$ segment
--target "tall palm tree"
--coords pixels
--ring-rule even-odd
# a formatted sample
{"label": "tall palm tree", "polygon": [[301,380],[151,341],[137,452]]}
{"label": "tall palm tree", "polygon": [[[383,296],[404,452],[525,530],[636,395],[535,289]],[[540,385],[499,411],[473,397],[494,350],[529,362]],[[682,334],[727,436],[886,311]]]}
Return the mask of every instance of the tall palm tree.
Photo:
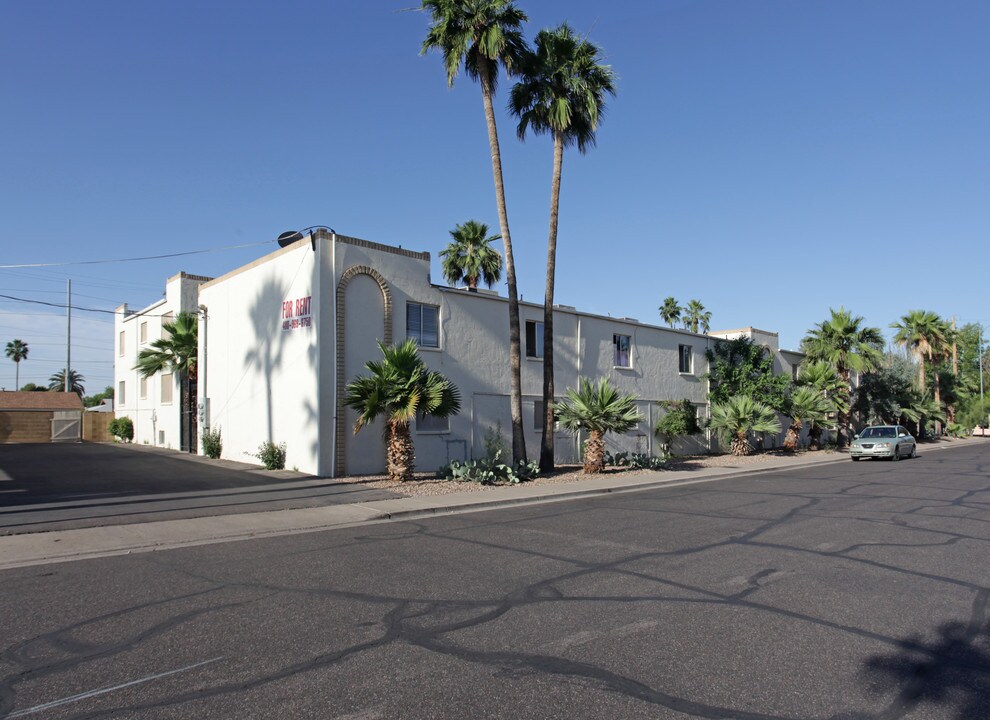
{"label": "tall palm tree", "polygon": [[681,315],[684,310],[673,296],[667,296],[664,300],[659,309],[660,315],[663,320],[668,326],[672,327],[681,320]]}
{"label": "tall palm tree", "polygon": [[472,219],[462,224],[458,224],[450,233],[453,240],[439,255],[442,259],[442,271],[446,280],[453,286],[463,279],[469,288],[477,290],[479,278],[490,288],[501,279],[502,261],[501,255],[490,244],[501,238],[498,234],[488,236],[489,227],[485,224]]}
{"label": "tall palm tree", "polygon": [[513,464],[526,460],[525,436],[523,426],[521,380],[521,346],[517,282],[505,198],[500,151],[493,102],[501,64],[509,74],[513,72],[527,50],[521,27],[528,17],[510,0],[423,0],[422,9],[430,12],[432,24],[422,45],[422,54],[434,49],[442,53],[448,84],[452,86],[462,64],[469,77],[480,83],[489,139],[500,229],[504,251],[509,304],[510,362],[510,404]]}
{"label": "tall palm tree", "polygon": [[776,412],[772,408],[744,395],[731,397],[727,402],[712,404],[711,411],[710,427],[718,432],[723,441],[731,441],[731,454],[739,456],[748,455],[753,451],[748,437],[750,432],[780,432],[781,424]]}
{"label": "tall palm tree", "polygon": [[690,300],[688,304],[684,309],[682,317],[685,329],[689,329],[695,333],[707,333],[710,329],[711,312],[705,310],[705,308],[699,300]]}
{"label": "tall palm tree", "polygon": [[418,416],[426,415],[443,418],[457,414],[460,410],[460,397],[458,389],[441,373],[429,370],[419,355],[418,346],[414,339],[409,339],[397,346],[388,346],[378,343],[384,359],[365,363],[369,374],[359,376],[346,386],[345,406],[354,408],[359,414],[354,429],[355,434],[381,416],[385,421],[387,472],[391,480],[402,481],[411,479],[414,469],[414,447],[410,432],[410,422]]}
{"label": "tall palm tree", "polygon": [[792,451],[797,450],[800,439],[800,434],[805,421],[817,425],[824,423],[827,419],[828,413],[833,412],[834,406],[814,388],[806,386],[798,386],[788,400],[786,413],[792,420],[785,437],[783,445],[785,449]]}
{"label": "tall palm tree", "polygon": [[[85,394],[85,390],[84,386],[85,378],[79,372],[69,369],[69,391],[75,393],[81,397]],[[65,369],[55,372],[49,379],[49,383],[48,390],[55,392],[61,392],[65,390]]]}
{"label": "tall palm tree", "polygon": [[[830,412],[845,413],[849,412],[850,398],[850,390],[848,382],[841,377],[833,365],[826,361],[811,361],[803,365],[797,383],[799,387],[811,388],[831,406]],[[822,427],[822,423],[817,422],[813,419],[809,419],[809,446],[813,449],[821,449],[820,439]]]}
{"label": "tall palm tree", "polygon": [[198,317],[195,313],[184,311],[177,314],[172,321],[162,323],[163,336],[151,343],[150,347],[141,350],[134,368],[144,379],[161,372],[177,373],[180,383],[180,409],[186,421],[180,425],[183,434],[182,438],[188,452],[196,452],[197,447],[196,432],[196,413],[192,412],[196,404],[196,387],[198,352]]}
{"label": "tall palm tree", "polygon": [[[869,372],[878,368],[882,360],[883,336],[878,328],[863,326],[864,319],[842,308],[837,311],[830,308],[830,318],[815,325],[801,343],[808,362],[826,361],[834,366],[847,387],[851,389],[851,373]],[[839,445],[844,444],[848,440],[849,428],[848,410],[839,410]]]}
{"label": "tall palm tree", "polygon": [[29,351],[29,345],[18,338],[8,342],[6,346],[6,356],[15,362],[15,390],[20,389],[19,380],[19,364],[22,360],[27,359]]}
{"label": "tall palm tree", "polygon": [[610,66],[602,64],[601,49],[578,35],[565,23],[554,29],[542,29],[535,38],[534,52],[527,54],[521,68],[521,78],[511,91],[510,109],[519,119],[517,134],[524,141],[528,129],[537,134],[549,134],[553,141],[553,163],[544,309],[543,396],[545,417],[543,423],[539,466],[542,472],[549,472],[554,467],[554,417],[553,310],[559,202],[564,147],[576,146],[582,155],[596,144],[596,131],[605,111],[605,95],[615,95],[615,76]]}
{"label": "tall palm tree", "polygon": [[892,323],[890,327],[896,330],[894,340],[897,345],[905,348],[914,354],[919,363],[919,389],[923,395],[926,391],[926,359],[931,360],[942,356],[950,345],[947,336],[945,322],[935,313],[930,311],[912,310],[900,318],[900,322]]}
{"label": "tall palm tree", "polygon": [[633,396],[619,392],[606,377],[602,377],[597,384],[586,378],[579,378],[579,389],[567,388],[567,398],[556,405],[556,416],[562,426],[575,432],[587,430],[590,436],[584,445],[584,474],[600,473],[604,470],[605,462],[604,435],[609,432],[622,433],[630,430],[644,419],[638,411]]}

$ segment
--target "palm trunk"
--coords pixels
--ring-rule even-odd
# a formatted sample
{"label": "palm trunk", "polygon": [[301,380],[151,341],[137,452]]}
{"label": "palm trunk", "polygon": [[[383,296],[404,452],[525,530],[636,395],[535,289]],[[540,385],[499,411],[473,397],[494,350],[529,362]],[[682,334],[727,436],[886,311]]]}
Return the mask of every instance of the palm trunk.
{"label": "palm trunk", "polygon": [[509,307],[510,365],[510,412],[512,428],[512,442],[513,464],[526,461],[526,453],[522,411],[521,376],[521,348],[518,297],[515,269],[506,206],[498,136],[492,98],[493,94],[490,78],[490,60],[479,53],[478,60],[478,70],[481,80],[482,94],[491,151],[492,164],[500,228],[504,248]]}
{"label": "palm trunk", "polygon": [[[920,393],[923,399],[926,394],[926,383],[925,362],[924,355],[919,352],[918,354],[920,367],[919,380]],[[926,435],[925,431],[927,424],[927,417],[923,415],[918,419],[918,430],[919,436],[924,440]]]}
{"label": "palm trunk", "polygon": [[391,420],[388,425],[388,433],[386,455],[387,471],[390,480],[401,482],[412,479],[414,468],[414,446],[411,438],[409,424]]}
{"label": "palm trunk", "polygon": [[557,131],[554,135],[554,152],[548,246],[544,311],[544,342],[543,387],[544,417],[539,466],[542,473],[551,472],[554,467],[554,408],[553,313],[556,251],[558,222],[559,198],[562,170],[563,148],[563,136]]}
{"label": "palm trunk", "polygon": [[799,420],[794,420],[789,427],[784,440],[783,447],[787,450],[793,452],[798,449],[800,441],[800,433],[802,426],[802,422]]}
{"label": "palm trunk", "polygon": [[[836,447],[840,448],[845,446],[848,442],[850,434],[849,429],[850,415],[850,411],[837,411]],[[852,396],[851,377],[848,368],[839,368],[839,372],[851,397]]]}
{"label": "palm trunk", "polygon": [[737,431],[733,437],[731,444],[731,455],[742,456],[749,455],[751,452],[751,448],[746,431]]}
{"label": "palm trunk", "polygon": [[585,444],[584,465],[583,470],[584,474],[596,474],[604,471],[605,463],[605,457],[604,434],[598,430],[591,430],[588,438]]}
{"label": "palm trunk", "polygon": [[14,390],[17,391],[20,389],[19,382],[19,360],[15,364],[15,386]]}
{"label": "palm trunk", "polygon": [[814,450],[821,450],[821,436],[822,428],[813,422],[809,428],[809,449]]}

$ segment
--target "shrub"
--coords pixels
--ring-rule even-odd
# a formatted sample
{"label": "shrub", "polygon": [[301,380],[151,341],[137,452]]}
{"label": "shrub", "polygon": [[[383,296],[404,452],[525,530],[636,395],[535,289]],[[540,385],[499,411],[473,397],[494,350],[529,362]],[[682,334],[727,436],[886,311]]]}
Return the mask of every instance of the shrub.
{"label": "shrub", "polygon": [[463,462],[456,460],[439,468],[437,476],[441,479],[463,482],[476,482],[483,485],[506,484],[516,484],[533,479],[539,474],[538,464],[534,462],[522,463],[512,466],[499,462],[503,451],[496,447],[491,455],[480,459]]}
{"label": "shrub", "polygon": [[204,454],[211,459],[220,459],[222,452],[222,444],[221,429],[219,426],[214,429],[207,428],[203,430],[201,441]]}
{"label": "shrub", "polygon": [[286,452],[286,445],[284,442],[277,445],[271,441],[265,441],[259,447],[259,452],[254,455],[259,458],[266,469],[271,470],[281,470],[285,468]]}
{"label": "shrub", "polygon": [[657,403],[666,412],[655,422],[654,433],[663,443],[665,447],[669,450],[675,439],[679,437],[694,435],[700,432],[701,428],[697,420],[697,411],[690,401],[686,399],[682,401],[661,401]]}
{"label": "shrub", "polygon": [[625,467],[630,465],[629,453],[624,451],[613,454],[606,450],[605,455],[605,465],[608,466]]}
{"label": "shrub", "polygon": [[660,470],[665,468],[667,461],[666,457],[660,457],[642,453],[633,453],[630,459],[630,466],[636,469],[641,469]]}
{"label": "shrub", "polygon": [[108,429],[111,434],[122,441],[129,442],[133,441],[134,433],[133,423],[130,417],[124,417],[116,418],[109,423]]}

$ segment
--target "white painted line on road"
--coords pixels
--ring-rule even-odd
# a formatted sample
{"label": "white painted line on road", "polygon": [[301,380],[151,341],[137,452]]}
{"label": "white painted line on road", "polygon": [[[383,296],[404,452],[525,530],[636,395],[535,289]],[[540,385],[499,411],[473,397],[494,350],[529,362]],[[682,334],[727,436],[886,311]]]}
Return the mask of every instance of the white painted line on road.
{"label": "white painted line on road", "polygon": [[222,656],[181,668],[157,674],[109,687],[89,691],[11,713],[7,718],[14,718],[32,714],[63,705],[79,701],[132,686],[186,671],[222,660]]}

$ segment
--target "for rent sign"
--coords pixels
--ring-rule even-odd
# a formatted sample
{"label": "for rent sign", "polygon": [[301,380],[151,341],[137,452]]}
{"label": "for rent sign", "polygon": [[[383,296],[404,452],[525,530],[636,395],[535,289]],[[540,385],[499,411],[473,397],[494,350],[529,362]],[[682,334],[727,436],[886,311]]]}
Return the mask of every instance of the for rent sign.
{"label": "for rent sign", "polygon": [[282,302],[282,308],[281,313],[283,330],[291,330],[303,327],[311,327],[312,323],[312,317],[311,296],[307,296],[291,300],[286,300]]}

